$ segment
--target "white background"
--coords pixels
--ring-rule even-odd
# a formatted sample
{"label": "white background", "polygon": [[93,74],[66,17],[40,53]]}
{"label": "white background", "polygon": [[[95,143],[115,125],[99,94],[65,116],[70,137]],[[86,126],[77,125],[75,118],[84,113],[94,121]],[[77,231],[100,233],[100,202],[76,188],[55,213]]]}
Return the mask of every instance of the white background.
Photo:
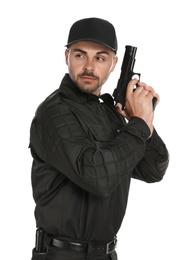
{"label": "white background", "polygon": [[6,252],[4,259],[15,259],[26,260],[31,258],[31,250],[34,245],[35,222],[34,217],[34,203],[32,197],[30,174],[31,168],[31,156],[28,148],[30,124],[39,103],[58,86],[67,68],[64,61],[64,48],[70,26],[78,19],[95,16],[106,19],[113,23],[117,31],[119,46],[119,61],[118,65],[103,90],[112,93],[118,79],[125,45],[132,45],[138,47],[135,72],[141,72],[141,80],[153,86],[160,95],[161,101],[155,112],[155,127],[170,151],[170,164],[164,179],[160,183],[148,184],[136,180],[132,181],[127,212],[118,237],[119,241],[118,250],[119,260],[157,260],[196,259],[195,240],[196,235],[195,184],[195,161],[196,132],[195,125],[195,74],[196,52],[195,28],[196,22],[194,0],[169,0],[105,1],[27,0],[1,0],[0,5],[0,86],[1,90],[0,115],[1,161],[0,218],[1,230],[0,234],[1,252]]}

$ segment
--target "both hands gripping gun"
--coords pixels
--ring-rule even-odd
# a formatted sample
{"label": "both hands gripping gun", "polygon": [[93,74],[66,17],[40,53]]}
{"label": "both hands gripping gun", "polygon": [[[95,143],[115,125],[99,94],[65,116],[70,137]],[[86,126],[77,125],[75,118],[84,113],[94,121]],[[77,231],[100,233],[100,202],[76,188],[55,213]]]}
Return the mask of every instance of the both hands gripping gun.
{"label": "both hands gripping gun", "polygon": [[[134,73],[135,58],[136,54],[137,48],[132,46],[126,45],[125,48],[126,49],[125,51],[124,58],[122,64],[120,78],[119,78],[117,86],[113,93],[114,101],[117,103],[121,103],[124,110],[125,106],[125,101],[127,85],[128,85],[129,81],[135,77],[139,79],[140,81],[140,73]],[[153,106],[153,110],[155,110],[156,103],[157,99],[154,97],[152,101]]]}

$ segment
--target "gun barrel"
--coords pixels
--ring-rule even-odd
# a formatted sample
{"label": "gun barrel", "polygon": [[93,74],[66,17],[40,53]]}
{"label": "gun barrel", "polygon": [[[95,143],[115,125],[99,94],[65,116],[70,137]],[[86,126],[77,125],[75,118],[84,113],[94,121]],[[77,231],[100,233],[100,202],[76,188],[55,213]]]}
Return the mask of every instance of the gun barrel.
{"label": "gun barrel", "polygon": [[135,57],[137,49],[138,48],[128,45],[126,45],[125,48],[125,52],[122,64],[121,71],[121,76],[126,77],[127,77],[130,72],[131,71],[133,70],[135,61]]}
{"label": "gun barrel", "polygon": [[116,103],[119,102],[124,106],[125,100],[126,90],[128,82],[129,82],[134,74],[133,69],[134,69],[136,50],[137,52],[137,48],[129,45],[126,45],[125,47],[125,51],[123,60],[121,68],[121,72],[120,77],[118,81],[117,86],[113,93],[114,99]]}
{"label": "gun barrel", "polygon": [[[116,89],[115,88],[113,94],[114,100],[117,104],[118,102],[122,104],[123,110],[125,107],[125,103],[126,91],[128,83],[135,75],[140,81],[140,73],[134,73],[135,58],[137,50],[137,47],[129,46],[131,45],[126,45],[125,47],[125,51],[123,60],[121,68],[121,72],[120,77],[118,81]],[[157,99],[154,97],[152,101],[153,109],[154,110],[155,110]]]}

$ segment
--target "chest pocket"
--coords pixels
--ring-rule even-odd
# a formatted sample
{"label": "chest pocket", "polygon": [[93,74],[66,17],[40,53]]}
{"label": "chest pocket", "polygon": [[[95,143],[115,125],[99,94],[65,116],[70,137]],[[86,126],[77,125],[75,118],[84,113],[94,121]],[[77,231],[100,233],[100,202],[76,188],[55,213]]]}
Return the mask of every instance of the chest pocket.
{"label": "chest pocket", "polygon": [[82,127],[91,140],[95,141],[104,142],[111,141],[115,136],[115,132],[111,126],[111,124],[106,111],[102,105],[98,103],[88,104],[89,103],[85,104],[81,104],[83,105],[76,104],[78,105],[71,108],[71,109],[74,114]]}

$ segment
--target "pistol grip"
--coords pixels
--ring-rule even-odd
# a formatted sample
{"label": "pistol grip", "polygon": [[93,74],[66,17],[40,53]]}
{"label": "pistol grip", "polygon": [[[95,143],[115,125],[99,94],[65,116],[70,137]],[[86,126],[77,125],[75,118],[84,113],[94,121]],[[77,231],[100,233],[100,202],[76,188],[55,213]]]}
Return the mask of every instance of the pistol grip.
{"label": "pistol grip", "polygon": [[153,97],[152,102],[153,107],[153,111],[155,111],[157,100],[157,98],[155,97]]}

